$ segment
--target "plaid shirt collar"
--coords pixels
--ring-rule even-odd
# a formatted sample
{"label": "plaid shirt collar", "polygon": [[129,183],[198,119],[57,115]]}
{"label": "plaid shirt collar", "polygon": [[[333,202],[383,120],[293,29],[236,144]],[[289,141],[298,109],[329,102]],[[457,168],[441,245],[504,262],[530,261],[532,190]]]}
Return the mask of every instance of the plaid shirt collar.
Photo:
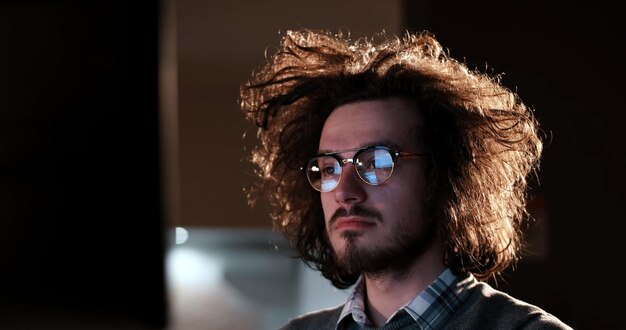
{"label": "plaid shirt collar", "polygon": [[[448,268],[442,272],[436,280],[409,302],[402,307],[391,316],[388,321],[392,319],[399,311],[406,310],[416,322],[420,329],[427,330],[442,328],[458,309],[473,287],[476,285],[477,281],[471,274],[455,276]],[[357,282],[344,307],[337,323],[336,330],[343,320],[351,315],[354,322],[366,326],[372,326],[365,312],[365,282],[362,275]]]}

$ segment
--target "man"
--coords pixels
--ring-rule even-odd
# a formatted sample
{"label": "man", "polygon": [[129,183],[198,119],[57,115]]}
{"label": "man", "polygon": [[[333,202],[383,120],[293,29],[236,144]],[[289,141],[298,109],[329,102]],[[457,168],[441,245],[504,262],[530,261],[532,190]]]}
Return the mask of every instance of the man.
{"label": "man", "polygon": [[272,207],[274,224],[289,238],[296,252],[307,264],[317,269],[338,288],[355,287],[347,303],[338,307],[310,313],[291,320],[283,329],[522,329],[570,329],[553,315],[498,291],[482,281],[496,276],[517,260],[522,245],[520,227],[524,217],[526,178],[537,165],[542,147],[537,123],[532,114],[514,93],[500,85],[497,79],[473,71],[446,55],[434,37],[428,33],[408,34],[402,39],[383,37],[379,44],[368,38],[352,42],[342,35],[305,30],[287,32],[278,50],[241,89],[241,104],[248,117],[258,125],[260,144],[252,153],[252,162],[257,165],[260,181],[249,194],[252,203],[260,196],[266,196]]}

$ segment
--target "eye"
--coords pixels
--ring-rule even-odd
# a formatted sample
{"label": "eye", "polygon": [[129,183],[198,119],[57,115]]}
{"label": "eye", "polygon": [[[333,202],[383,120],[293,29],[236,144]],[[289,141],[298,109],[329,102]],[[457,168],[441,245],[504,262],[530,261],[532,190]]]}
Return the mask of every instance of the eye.
{"label": "eye", "polygon": [[322,168],[322,175],[325,176],[331,176],[335,174],[335,167],[333,166],[327,166]]}
{"label": "eye", "polygon": [[378,168],[378,163],[376,158],[374,154],[370,154],[369,152],[367,153],[362,155],[358,158],[357,163],[358,167],[362,169],[374,169]]}
{"label": "eye", "polygon": [[340,170],[338,169],[339,165],[337,161],[333,158],[329,157],[328,158],[322,159],[320,162],[320,168],[321,176],[324,177],[332,177],[338,174]]}
{"label": "eye", "polygon": [[372,149],[368,150],[359,156],[358,163],[359,168],[366,170],[374,170],[387,169],[393,166],[393,161],[388,151],[384,149]]}
{"label": "eye", "polygon": [[375,169],[378,167],[377,164],[376,159],[373,157],[369,157],[371,158],[366,159],[361,162],[362,166],[362,168],[367,169]]}

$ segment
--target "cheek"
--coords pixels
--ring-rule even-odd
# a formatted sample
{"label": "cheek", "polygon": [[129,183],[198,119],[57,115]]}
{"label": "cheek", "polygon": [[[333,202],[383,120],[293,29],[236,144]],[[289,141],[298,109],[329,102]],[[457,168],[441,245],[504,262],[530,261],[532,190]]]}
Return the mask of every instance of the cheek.
{"label": "cheek", "polygon": [[320,193],[320,198],[324,215],[324,218],[326,222],[326,224],[334,211],[334,200],[331,193]]}
{"label": "cheek", "polygon": [[424,213],[426,188],[420,183],[411,184],[405,181],[405,183],[386,197],[388,211],[393,213],[395,218],[402,219],[401,221],[403,225],[409,225],[413,223],[418,223],[423,221]]}
{"label": "cheek", "polygon": [[407,176],[409,179],[405,180],[400,189],[404,190],[400,194],[403,196],[405,201],[421,207],[425,199],[426,193],[426,183],[422,168],[421,167],[418,167],[411,169]]}

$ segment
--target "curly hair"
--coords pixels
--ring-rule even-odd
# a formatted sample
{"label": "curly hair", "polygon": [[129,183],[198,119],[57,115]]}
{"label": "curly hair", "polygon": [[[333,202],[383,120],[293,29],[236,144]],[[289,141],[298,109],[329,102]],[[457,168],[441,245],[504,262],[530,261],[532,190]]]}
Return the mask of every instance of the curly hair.
{"label": "curly hair", "polygon": [[240,89],[241,107],[247,117],[257,125],[259,144],[253,149],[249,160],[255,165],[255,173],[260,179],[248,189],[248,200],[252,204],[264,195],[270,205],[273,226],[288,238],[297,254],[305,263],[318,270],[338,288],[345,288],[353,284],[360,274],[349,273],[339,266],[326,232],[319,192],[312,189],[300,169],[304,162],[317,153],[320,135],[326,118],[338,106],[357,101],[402,97],[412,101],[424,124],[419,133],[420,144],[424,145],[428,155],[425,176],[428,182],[427,215],[435,219],[446,248],[443,262],[456,273],[471,273],[482,281],[496,275],[518,260],[522,246],[522,223],[526,218],[527,178],[538,166],[542,146],[537,120],[516,94],[502,85],[499,77],[469,69],[466,65],[450,57],[430,32],[406,33],[402,38],[383,35],[351,41],[348,36],[324,31],[302,30],[286,32],[282,37],[280,46]]}

